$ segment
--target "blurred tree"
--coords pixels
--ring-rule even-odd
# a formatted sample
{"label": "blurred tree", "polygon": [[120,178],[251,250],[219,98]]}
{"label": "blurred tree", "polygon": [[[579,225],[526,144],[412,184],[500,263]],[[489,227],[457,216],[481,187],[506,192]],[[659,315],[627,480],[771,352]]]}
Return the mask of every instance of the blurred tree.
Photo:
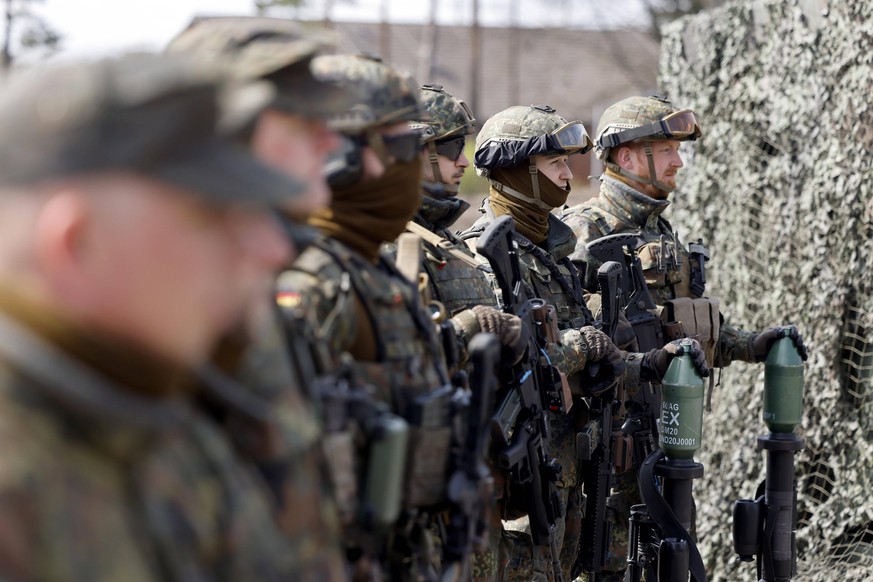
{"label": "blurred tree", "polygon": [[651,17],[652,25],[652,34],[656,39],[660,40],[660,31],[662,26],[671,21],[683,16],[700,12],[704,10],[724,4],[726,0],[641,0]]}
{"label": "blurred tree", "polygon": [[5,0],[5,28],[0,65],[4,69],[8,68],[19,55],[40,50],[46,55],[52,54],[59,50],[63,37],[42,18],[32,11],[32,5],[45,0]]}

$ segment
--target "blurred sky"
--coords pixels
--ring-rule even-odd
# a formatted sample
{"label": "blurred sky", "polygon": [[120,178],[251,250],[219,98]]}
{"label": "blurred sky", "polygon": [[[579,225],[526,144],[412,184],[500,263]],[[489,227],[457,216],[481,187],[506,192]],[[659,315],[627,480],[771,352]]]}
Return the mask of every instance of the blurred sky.
{"label": "blurred sky", "polygon": [[[35,4],[33,8],[64,36],[60,58],[71,58],[101,56],[131,49],[156,50],[161,48],[197,14],[226,15],[255,13],[254,0],[45,0],[40,4]],[[572,26],[588,28],[599,28],[623,25],[645,26],[648,22],[642,8],[642,0],[480,0],[480,22],[487,26],[505,26],[516,20],[524,26]],[[347,21],[376,21],[386,12],[390,20],[396,22],[424,22],[429,16],[430,0],[334,0],[333,19]],[[472,0],[437,0],[439,4],[438,23],[443,24],[469,24],[472,20]],[[309,0],[305,8],[273,13],[282,16],[315,19],[323,18],[325,0]]]}

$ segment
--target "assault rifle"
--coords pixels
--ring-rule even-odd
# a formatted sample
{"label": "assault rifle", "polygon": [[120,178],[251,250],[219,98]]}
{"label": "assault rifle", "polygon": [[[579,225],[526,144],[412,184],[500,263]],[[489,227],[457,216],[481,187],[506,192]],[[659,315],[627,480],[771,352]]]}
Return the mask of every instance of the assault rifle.
{"label": "assault rifle", "polygon": [[[630,438],[620,431],[624,418],[624,404],[625,394],[622,381],[620,378],[612,387],[590,399],[590,421],[582,433],[583,438],[577,447],[582,461],[582,475],[586,497],[586,509],[582,524],[580,551],[573,574],[577,576],[583,571],[588,573],[591,581],[595,581],[605,562],[611,534],[611,524],[606,517],[606,504],[615,483],[615,476],[631,468],[632,443]],[[598,280],[602,296],[601,330],[613,340],[618,323],[620,306],[620,292],[623,266],[614,261],[607,261],[598,269]]]}
{"label": "assault rifle", "polygon": [[[606,236],[586,244],[589,255],[604,263],[610,261],[618,262],[623,268],[619,294],[619,305],[633,329],[638,343],[638,351],[643,352],[663,347],[665,342],[659,318],[651,311],[657,308],[648,290],[640,261],[635,251],[642,241],[637,233],[622,233]],[[657,438],[657,418],[660,414],[660,391],[647,382],[631,397],[622,431],[633,440],[633,464],[638,468],[654,449]]]}
{"label": "assault rifle", "polygon": [[458,454],[454,457],[453,472],[448,484],[447,496],[451,507],[450,516],[443,544],[443,551],[445,567],[441,578],[442,582],[464,581],[470,579],[469,564],[475,542],[484,532],[488,524],[489,504],[493,487],[490,469],[487,464],[489,435],[488,427],[497,385],[495,371],[500,355],[500,342],[493,334],[477,334],[469,343],[468,347],[472,369],[470,380],[470,399],[465,404],[468,420],[463,444]]}
{"label": "assault rifle", "polygon": [[550,454],[550,431],[547,412],[566,413],[572,402],[558,371],[548,360],[545,350],[547,341],[544,326],[534,317],[534,308],[545,309],[545,301],[529,298],[521,275],[519,254],[514,239],[515,227],[509,215],[495,220],[481,235],[476,250],[489,261],[501,293],[503,311],[520,317],[528,334],[527,346],[521,360],[505,369],[507,392],[499,405],[493,421],[496,435],[504,447],[498,456],[498,465],[508,472],[511,483],[521,488],[527,501],[532,540],[535,546],[549,548],[554,580],[563,581],[558,549],[557,526],[564,512],[556,486],[562,469]]}

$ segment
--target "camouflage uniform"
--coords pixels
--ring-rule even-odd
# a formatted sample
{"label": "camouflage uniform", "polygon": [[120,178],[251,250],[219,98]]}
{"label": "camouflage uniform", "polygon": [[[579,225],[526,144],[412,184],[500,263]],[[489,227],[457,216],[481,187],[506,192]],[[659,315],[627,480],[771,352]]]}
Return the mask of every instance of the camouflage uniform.
{"label": "camouflage uniform", "polygon": [[[388,578],[401,580],[434,579],[439,573],[439,558],[426,511],[444,499],[452,430],[446,418],[415,419],[423,402],[450,383],[436,329],[422,303],[417,288],[401,275],[392,262],[377,254],[379,243],[400,233],[415,209],[401,221],[386,228],[368,230],[363,236],[374,245],[375,257],[354,240],[340,239],[351,230],[327,228],[345,220],[360,222],[361,214],[345,217],[336,204],[359,202],[365,191],[384,199],[383,185],[376,179],[371,187],[358,176],[354,177],[357,200],[346,200],[342,187],[334,186],[334,204],[312,221],[324,232],[277,280],[277,301],[284,315],[307,324],[306,334],[319,342],[324,352],[318,362],[321,374],[340,370],[373,399],[409,421],[411,427],[402,495],[402,516],[381,537],[368,528],[358,492],[364,488],[365,448],[356,445],[353,452],[334,450],[332,469],[346,523],[345,542],[353,562],[362,552],[368,558],[376,557]],[[374,131],[383,126],[420,118],[421,111],[414,84],[383,63],[362,57],[340,56],[315,59],[318,78],[357,84],[367,96],[353,109],[365,122],[365,131]],[[361,212],[381,220],[384,210],[368,208]],[[332,443],[348,442],[341,435],[330,435]],[[417,203],[414,189],[404,194]],[[354,460],[341,467],[341,458]],[[369,133],[370,144],[379,136]]]}
{"label": "camouflage uniform", "polygon": [[[654,199],[634,189],[627,183],[628,179],[651,184],[662,189],[652,166],[650,181],[631,174],[609,159],[608,135],[654,123],[677,111],[669,103],[657,98],[632,97],[613,105],[604,113],[598,128],[597,156],[606,162],[608,170],[602,178],[599,196],[584,203],[565,210],[561,218],[575,233],[578,243],[571,257],[585,272],[584,284],[588,292],[597,292],[596,273],[600,262],[588,255],[586,244],[607,235],[631,231],[639,233],[642,241],[637,251],[650,293],[658,307],[675,298],[700,296],[704,290],[691,284],[699,275],[699,262],[693,259],[670,224],[662,215],[669,205],[669,201]],[[610,518],[613,523],[612,540],[605,568],[605,580],[622,580],[621,574],[626,568],[628,521],[631,505],[641,502],[635,472],[629,472],[620,479],[609,501]],[[753,362],[755,358],[751,351],[751,343],[754,333],[721,323],[711,365],[727,366],[734,360]],[[689,134],[671,139],[696,139],[700,134],[699,126],[687,127]],[[667,139],[661,134],[647,139]],[[647,153],[651,164],[651,152]]]}
{"label": "camouflage uniform", "polygon": [[[5,315],[0,320],[4,345],[14,340],[18,348],[0,353],[3,462],[0,480],[0,513],[5,534],[0,568],[4,578],[51,580],[188,580],[193,578],[222,580],[286,580],[297,571],[288,543],[274,524],[271,505],[260,481],[239,462],[220,428],[176,399],[163,400],[140,394],[100,370],[87,367]],[[160,379],[161,363],[142,358],[131,350],[124,361],[138,361],[148,373],[139,378]],[[23,313],[16,304],[16,318]]]}
{"label": "camouflage uniform", "polygon": [[[692,260],[686,247],[679,242],[677,235],[668,221],[661,216],[670,201],[653,199],[635,190],[622,181],[608,175],[601,178],[600,196],[568,209],[562,214],[562,220],[571,227],[579,240],[571,257],[574,262],[585,265],[584,285],[588,292],[597,292],[596,272],[600,263],[588,255],[585,244],[606,235],[637,231],[644,242],[639,251],[641,263],[651,295],[657,306],[677,297],[698,297],[691,292],[692,273],[698,269],[698,262]],[[749,345],[753,332],[722,324],[714,365],[727,366],[734,360],[754,362]],[[667,260],[661,261],[661,237],[663,237]],[[662,263],[667,266],[663,270],[658,266]]]}
{"label": "camouflage uniform", "polygon": [[[255,463],[275,494],[277,501],[277,520],[293,545],[292,555],[297,566],[296,578],[302,580],[342,580],[346,578],[340,534],[340,519],[323,446],[323,426],[313,389],[316,379],[309,338],[303,337],[299,323],[288,319],[283,322],[277,311],[246,337],[230,343],[226,352],[219,355],[220,364],[235,375],[254,397],[253,405],[271,408],[270,424],[254,423],[232,410],[223,410],[218,414],[241,452]],[[352,104],[349,89],[316,80],[309,71],[312,58],[333,46],[328,40],[310,32],[304,32],[298,24],[282,19],[251,17],[198,17],[168,44],[168,51],[183,51],[218,60],[236,77],[244,80],[267,79],[275,86],[276,93],[268,107],[290,116],[319,120],[344,111]],[[298,233],[306,229],[285,215],[286,224],[298,250],[302,250]],[[252,124],[259,111],[251,111],[252,120],[237,119],[226,129],[237,132]]]}
{"label": "camouflage uniform", "polygon": [[[593,324],[593,318],[585,303],[577,271],[568,256],[575,246],[575,238],[570,230],[553,216],[548,215],[546,239],[536,245],[520,233],[516,233],[523,279],[528,284],[530,296],[543,298],[556,307],[562,345],[551,345],[549,355],[555,366],[568,375],[573,393],[573,406],[569,414],[549,414],[551,430],[551,452],[563,469],[559,489],[565,511],[565,519],[558,524],[558,543],[564,579],[570,580],[570,571],[578,551],[583,502],[576,446],[576,434],[587,422],[587,406],[583,399],[585,382],[579,373],[588,361],[588,348],[579,328]],[[483,168],[481,152],[501,148],[498,144],[552,135],[554,131],[570,125],[547,107],[516,107],[494,115],[483,127],[477,139],[476,166],[480,174],[490,175],[487,168]],[[531,538],[512,532],[501,541],[501,549],[510,551],[510,556],[501,555],[499,560],[512,568],[503,577],[510,580],[547,579],[551,569],[547,552],[531,547]],[[472,248],[476,239],[495,218],[491,203],[486,200],[481,209],[485,215],[461,235]],[[518,152],[516,161],[500,160],[496,164],[519,166],[530,156],[561,150],[554,144],[548,144],[539,151]],[[524,500],[506,497],[505,518],[516,518],[526,513]],[[492,179],[492,197],[509,190],[506,185]],[[536,196],[511,190],[508,195],[515,197],[524,196],[534,199],[533,204],[542,205],[537,189]],[[530,162],[531,181],[536,182],[535,166]],[[572,152],[587,148],[580,143]]]}
{"label": "camouflage uniform", "polygon": [[[100,327],[79,313],[74,324],[61,309],[67,304],[50,305],[51,291],[40,301],[29,298],[43,271],[35,267],[24,283],[5,271],[0,298],[0,417],[3,452],[0,460],[0,577],[6,579],[81,580],[288,580],[296,571],[289,543],[273,522],[271,498],[259,476],[235,452],[225,433],[192,402],[198,381],[192,372],[120,337],[94,331]],[[216,134],[220,77],[207,67],[178,58],[134,55],[91,64],[31,70],[6,82],[0,94],[0,118],[4,139],[0,152],[0,184],[28,195],[46,181],[66,181],[111,172],[164,185],[163,196],[197,196],[220,209],[231,203],[271,205],[303,192],[303,185],[277,176]],[[257,185],[257,193],[242,195]]]}

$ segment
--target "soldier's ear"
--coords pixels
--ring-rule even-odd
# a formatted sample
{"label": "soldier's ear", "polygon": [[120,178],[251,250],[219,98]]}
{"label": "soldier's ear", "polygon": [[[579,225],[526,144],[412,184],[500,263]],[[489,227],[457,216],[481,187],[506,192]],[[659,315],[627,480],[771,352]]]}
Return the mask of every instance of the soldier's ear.
{"label": "soldier's ear", "polygon": [[620,146],[615,148],[610,152],[610,156],[616,164],[626,169],[630,169],[634,162],[633,149],[627,146]]}

